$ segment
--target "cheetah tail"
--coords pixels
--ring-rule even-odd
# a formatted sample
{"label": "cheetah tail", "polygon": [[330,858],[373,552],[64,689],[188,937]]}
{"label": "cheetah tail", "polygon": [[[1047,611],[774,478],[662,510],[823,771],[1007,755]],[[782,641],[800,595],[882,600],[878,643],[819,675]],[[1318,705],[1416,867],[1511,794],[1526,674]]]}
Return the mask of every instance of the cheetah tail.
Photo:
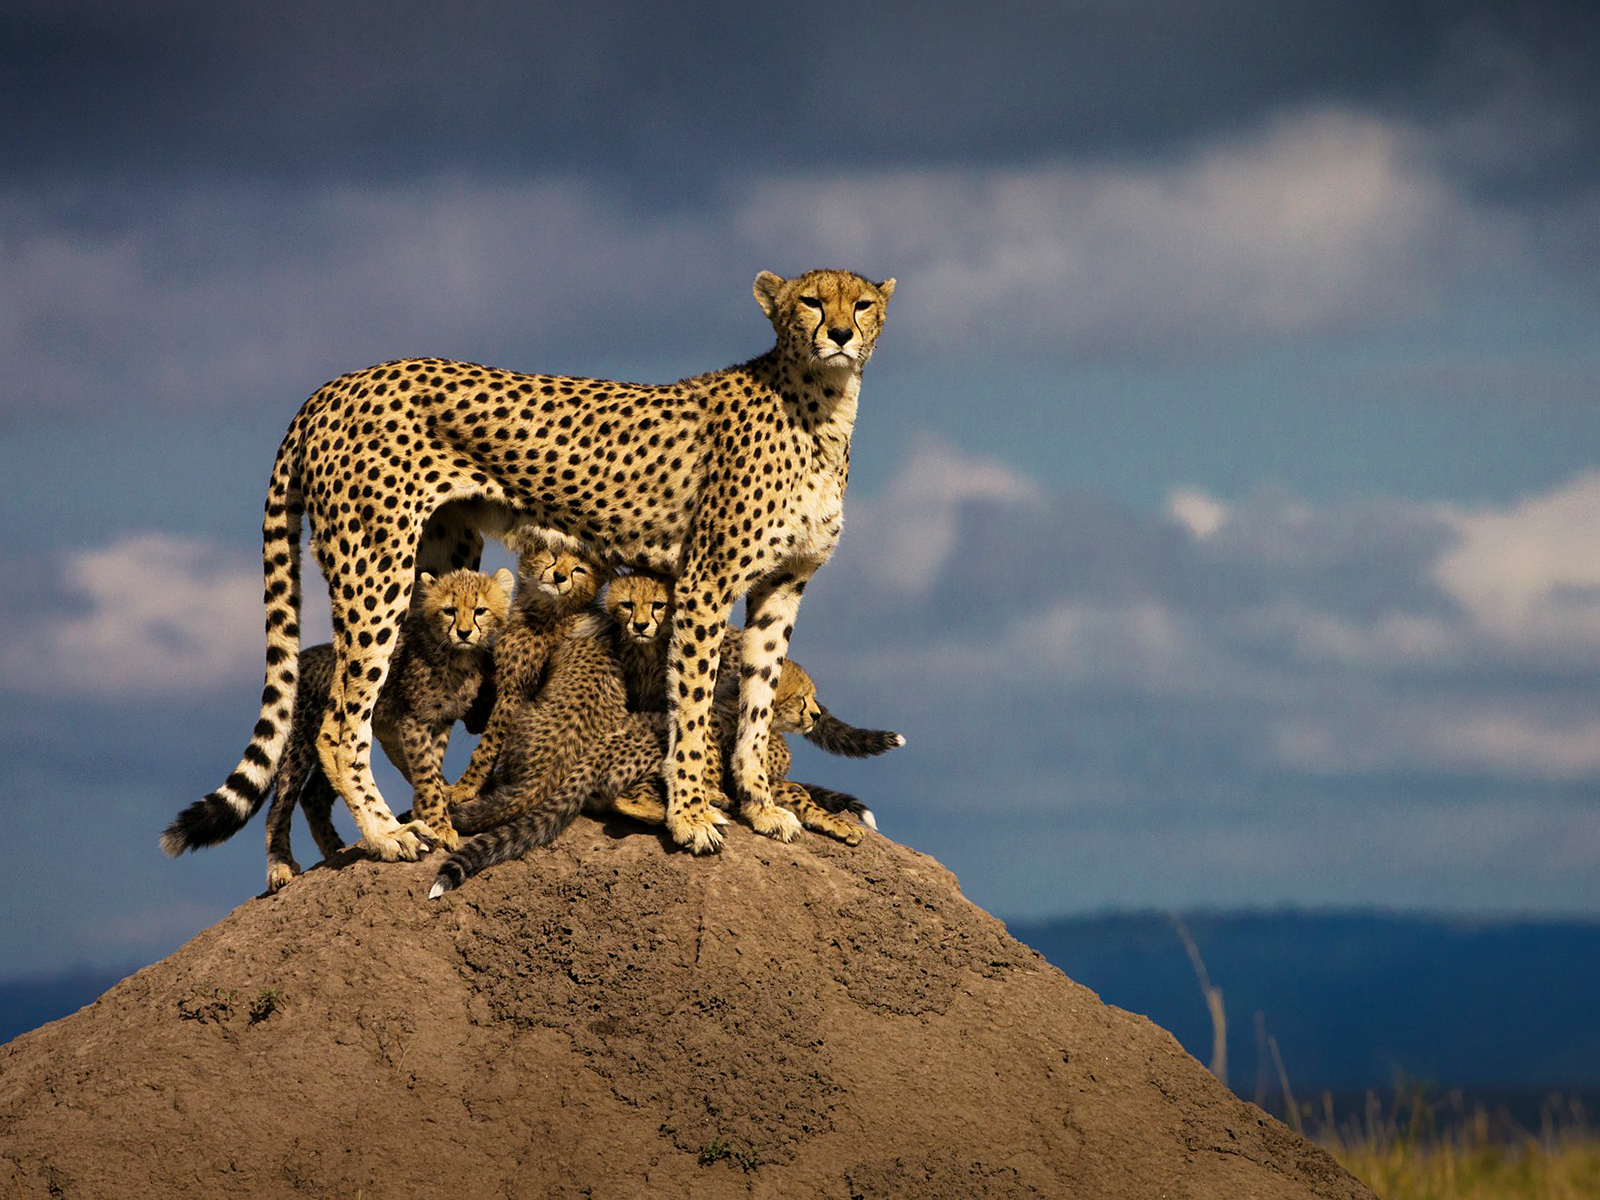
{"label": "cheetah tail", "polygon": [[905,737],[892,731],[860,729],[840,720],[819,704],[820,714],[813,728],[802,735],[809,741],[832,754],[849,757],[867,757],[879,755],[906,744]]}
{"label": "cheetah tail", "polygon": [[435,899],[492,866],[520,858],[530,849],[551,842],[574,821],[594,783],[591,773],[580,771],[569,777],[560,789],[545,801],[508,821],[470,838],[444,862],[428,894],[428,899]]}
{"label": "cheetah tail", "polygon": [[299,481],[300,426],[298,420],[287,434],[274,461],[263,523],[263,564],[266,637],[265,672],[260,715],[242,759],[223,784],[183,810],[160,837],[161,849],[171,856],[226,840],[249,822],[271,792],[273,780],[292,727],[299,663],[300,567],[300,537],[304,503]]}
{"label": "cheetah tail", "polygon": [[818,806],[832,813],[848,812],[869,828],[876,830],[877,826],[873,813],[862,801],[852,795],[817,785],[803,783],[799,785],[804,788]]}

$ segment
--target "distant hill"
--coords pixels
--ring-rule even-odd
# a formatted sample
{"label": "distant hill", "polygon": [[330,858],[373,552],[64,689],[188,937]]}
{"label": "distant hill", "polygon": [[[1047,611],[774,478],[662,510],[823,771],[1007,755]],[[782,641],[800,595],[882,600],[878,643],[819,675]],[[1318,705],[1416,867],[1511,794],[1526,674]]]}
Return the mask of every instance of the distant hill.
{"label": "distant hill", "polygon": [[[1391,1089],[1398,1080],[1492,1092],[1592,1092],[1600,1082],[1600,920],[1468,920],[1374,912],[1279,912],[1190,914],[1183,918],[1214,984],[1222,990],[1228,1025],[1229,1084],[1244,1097],[1278,1092],[1271,1058],[1258,1053],[1255,1014],[1260,1011],[1265,1032],[1276,1039],[1291,1086],[1303,1101],[1323,1090]],[[1204,1061],[1210,1059],[1212,1030],[1195,973],[1170,915],[1136,912],[1007,925],[1012,934],[1112,1005],[1149,1016]]]}
{"label": "distant hill", "polygon": [[103,969],[79,968],[58,974],[0,979],[0,1044],[40,1025],[71,1013],[88,1004],[136,968],[135,964],[122,969],[110,968]]}

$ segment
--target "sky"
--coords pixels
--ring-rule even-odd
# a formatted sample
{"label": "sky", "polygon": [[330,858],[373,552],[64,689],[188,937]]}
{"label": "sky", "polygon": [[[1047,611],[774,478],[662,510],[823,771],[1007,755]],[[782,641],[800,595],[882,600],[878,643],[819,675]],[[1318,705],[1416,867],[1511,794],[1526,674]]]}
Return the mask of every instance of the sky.
{"label": "sky", "polygon": [[[13,0],[0,11],[0,763],[12,862],[0,887],[0,976],[153,960],[263,888],[260,820],[224,847],[168,861],[155,843],[166,822],[231,771],[256,719],[262,657],[258,529],[271,455],[299,403],[328,378],[389,358],[433,354],[519,369],[662,382],[746,359],[771,345],[749,286],[758,271],[840,266],[899,282],[860,403],[843,544],[809,589],[791,648],[841,718],[906,734],[906,748],[860,764],[801,748],[794,774],[866,798],[885,833],[946,863],[972,900],[1005,918],[1139,908],[1371,905],[1468,913],[1600,913],[1600,16],[1587,2],[1242,4],[1238,0],[882,5],[805,12],[755,5],[413,3]],[[311,585],[307,630],[325,637],[326,601]],[[396,810],[407,802],[393,772],[379,776]]]}

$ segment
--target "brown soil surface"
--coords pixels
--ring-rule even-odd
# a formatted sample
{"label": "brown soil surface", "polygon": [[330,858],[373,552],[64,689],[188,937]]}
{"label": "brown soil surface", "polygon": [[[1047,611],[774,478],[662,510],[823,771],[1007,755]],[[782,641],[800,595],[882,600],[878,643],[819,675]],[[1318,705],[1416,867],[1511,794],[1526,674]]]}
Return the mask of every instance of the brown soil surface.
{"label": "brown soil surface", "polygon": [[733,828],[723,854],[698,860],[635,828],[581,820],[551,848],[489,872],[434,903],[424,899],[439,861],[384,866],[347,855],[337,869],[315,869],[276,896],[257,898],[79,1012],[0,1046],[0,1197],[128,1197],[810,1197],[1354,1197],[1371,1195],[1319,1149],[1224,1089],[1161,1028],[1099,1002],[963,898],[939,863],[875,835],[855,850],[808,835],[788,846]]}

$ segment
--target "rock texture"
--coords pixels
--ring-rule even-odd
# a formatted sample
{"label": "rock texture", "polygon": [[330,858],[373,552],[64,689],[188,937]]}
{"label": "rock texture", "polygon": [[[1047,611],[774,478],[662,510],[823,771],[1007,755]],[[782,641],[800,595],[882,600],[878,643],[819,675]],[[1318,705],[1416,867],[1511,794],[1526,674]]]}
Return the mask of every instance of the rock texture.
{"label": "rock texture", "polygon": [[1346,1198],[1371,1195],[1322,1151],[1224,1089],[1161,1028],[1100,1003],[961,896],[953,877],[936,862],[876,835],[854,850],[809,835],[788,846],[734,828],[722,855],[697,860],[636,827],[581,820],[551,848],[489,872],[436,902],[424,900],[438,863],[381,865],[353,856],[309,872],[278,895],[253,898],[168,958],[135,974],[85,1009],[0,1047],[0,1195],[35,1197],[612,1197],[657,1196]]}

